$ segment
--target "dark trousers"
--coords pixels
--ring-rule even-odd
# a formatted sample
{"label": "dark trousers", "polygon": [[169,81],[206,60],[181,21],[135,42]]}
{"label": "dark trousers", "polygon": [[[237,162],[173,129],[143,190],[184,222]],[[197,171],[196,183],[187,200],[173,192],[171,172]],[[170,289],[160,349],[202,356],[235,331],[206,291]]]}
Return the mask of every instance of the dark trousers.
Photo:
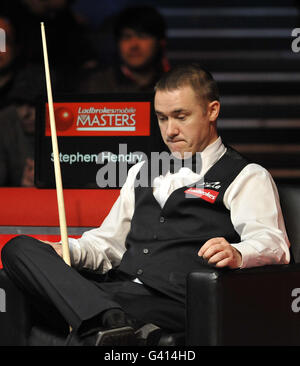
{"label": "dark trousers", "polygon": [[46,318],[52,317],[61,320],[65,326],[69,325],[76,331],[87,330],[94,327],[93,321],[98,320],[103,311],[113,308],[121,308],[138,324],[153,323],[164,329],[172,331],[183,331],[185,327],[185,305],[167,297],[153,289],[134,282],[129,278],[115,270],[109,271],[106,275],[82,273],[67,265],[51,246],[31,237],[25,236],[18,236],[7,243],[2,250],[1,255],[4,269],[12,281],[28,295],[29,302],[33,303],[38,312]]}

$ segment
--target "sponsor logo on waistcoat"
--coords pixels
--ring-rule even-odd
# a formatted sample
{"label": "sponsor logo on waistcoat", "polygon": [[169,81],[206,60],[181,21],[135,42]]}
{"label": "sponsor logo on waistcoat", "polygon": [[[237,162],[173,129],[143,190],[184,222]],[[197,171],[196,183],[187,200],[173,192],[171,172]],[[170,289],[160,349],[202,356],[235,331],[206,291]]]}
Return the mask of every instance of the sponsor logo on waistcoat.
{"label": "sponsor logo on waistcoat", "polygon": [[219,192],[213,189],[219,189],[221,186],[220,182],[205,182],[200,185],[203,187],[191,187],[184,191],[185,194],[189,196],[186,197],[190,197],[191,194],[194,197],[200,198],[208,202],[213,203],[214,203],[216,199],[219,194]]}

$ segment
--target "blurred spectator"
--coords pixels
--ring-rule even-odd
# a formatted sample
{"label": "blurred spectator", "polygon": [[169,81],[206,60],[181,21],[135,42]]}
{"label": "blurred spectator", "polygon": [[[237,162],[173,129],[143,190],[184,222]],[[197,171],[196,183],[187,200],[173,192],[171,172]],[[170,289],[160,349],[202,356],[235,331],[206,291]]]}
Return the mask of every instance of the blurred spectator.
{"label": "blurred spectator", "polygon": [[71,6],[73,0],[1,0],[0,9],[2,8],[12,16],[22,32],[22,36],[21,40],[23,47],[23,52],[22,56],[27,64],[36,64],[43,65],[43,58],[41,36],[40,22],[43,21],[45,25],[50,68],[61,76],[61,85],[65,85],[63,91],[68,92],[72,91],[75,81],[76,75],[83,69],[94,68],[97,64],[97,55],[93,48],[89,39],[90,28],[76,17],[73,13]]}
{"label": "blurred spectator", "polygon": [[117,52],[117,57],[113,61],[111,66],[83,76],[83,80],[79,87],[79,91],[88,93],[109,92],[122,92],[153,91],[153,87],[163,72],[169,70],[169,65],[165,55],[166,41],[166,28],[164,19],[155,8],[145,5],[125,8],[116,18],[114,30]]}
{"label": "blurred spectator", "polygon": [[17,61],[19,50],[17,35],[16,29],[12,21],[5,14],[0,12],[0,27],[5,33],[5,51],[3,52],[0,51],[0,109],[4,108],[9,104],[8,95],[13,85],[15,75],[17,68]]}
{"label": "blurred spectator", "polygon": [[8,97],[12,103],[0,112],[0,126],[1,130],[0,139],[0,186],[19,186],[28,187],[34,185],[34,152],[35,146],[34,141],[36,106],[37,97],[45,96],[43,75],[37,69],[29,68],[23,70],[16,78],[14,85]]}

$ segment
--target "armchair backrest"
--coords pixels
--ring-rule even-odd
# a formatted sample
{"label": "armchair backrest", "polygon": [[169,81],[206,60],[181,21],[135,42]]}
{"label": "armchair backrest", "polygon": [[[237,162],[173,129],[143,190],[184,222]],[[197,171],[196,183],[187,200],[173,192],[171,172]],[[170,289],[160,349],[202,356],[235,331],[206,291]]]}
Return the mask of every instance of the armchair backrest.
{"label": "armchair backrest", "polygon": [[282,210],[287,232],[291,245],[291,251],[295,262],[300,264],[300,185],[286,184],[279,184],[278,188]]}

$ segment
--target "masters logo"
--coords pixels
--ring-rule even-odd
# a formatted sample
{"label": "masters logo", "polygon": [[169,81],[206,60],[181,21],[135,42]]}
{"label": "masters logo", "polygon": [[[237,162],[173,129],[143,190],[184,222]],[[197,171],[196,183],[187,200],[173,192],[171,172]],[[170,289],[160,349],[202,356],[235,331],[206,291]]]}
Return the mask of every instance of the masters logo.
{"label": "masters logo", "polygon": [[[57,136],[118,136],[123,135],[142,136],[146,136],[150,135],[150,102],[114,102],[92,103],[70,103],[54,103],[57,132]],[[46,136],[51,136],[48,108],[46,104]]]}
{"label": "masters logo", "polygon": [[96,109],[92,107],[88,109],[82,109],[80,106],[78,110],[77,129],[79,131],[87,131],[91,130],[96,131],[136,131],[136,108],[112,109],[104,108],[100,109]]}

